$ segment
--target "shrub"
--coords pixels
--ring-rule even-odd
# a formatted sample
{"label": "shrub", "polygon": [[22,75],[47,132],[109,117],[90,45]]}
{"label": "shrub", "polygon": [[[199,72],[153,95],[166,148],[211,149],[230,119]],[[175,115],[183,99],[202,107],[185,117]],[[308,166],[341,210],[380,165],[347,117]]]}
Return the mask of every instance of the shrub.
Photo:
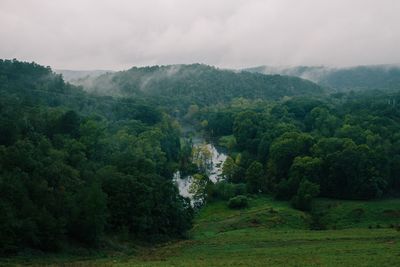
{"label": "shrub", "polygon": [[228,207],[232,209],[240,209],[248,207],[248,201],[247,197],[242,195],[238,195],[238,196],[231,198],[228,203]]}
{"label": "shrub", "polygon": [[240,195],[244,195],[247,193],[245,184],[235,184],[224,181],[222,181],[214,184],[211,195],[213,199],[227,200],[231,199],[233,197]]}
{"label": "shrub", "polygon": [[234,196],[242,195],[246,195],[247,193],[247,189],[246,184],[242,183],[237,183],[239,184],[234,184],[233,189],[234,187]]}
{"label": "shrub", "polygon": [[313,198],[316,197],[319,193],[319,185],[312,183],[306,179],[301,182],[298,190],[296,195],[293,197],[291,201],[294,208],[304,211],[309,211],[311,210],[312,202]]}

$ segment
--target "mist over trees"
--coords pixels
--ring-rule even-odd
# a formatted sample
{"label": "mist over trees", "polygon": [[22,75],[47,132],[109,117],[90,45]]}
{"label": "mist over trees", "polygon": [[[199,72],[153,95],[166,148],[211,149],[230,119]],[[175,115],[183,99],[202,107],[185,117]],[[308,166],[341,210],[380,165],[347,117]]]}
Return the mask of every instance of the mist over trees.
{"label": "mist over trees", "polygon": [[61,76],[53,74],[50,69],[31,63],[4,60],[0,62],[0,137],[0,240],[0,254],[13,253],[25,248],[55,251],[71,240],[89,246],[99,246],[106,235],[123,232],[135,239],[149,242],[183,236],[191,226],[192,210],[188,200],[181,197],[172,181],[172,174],[176,167],[180,152],[179,128],[171,118],[156,107],[140,102],[90,96],[80,89],[63,82]]}
{"label": "mist over trees", "polygon": [[[174,172],[180,169],[184,173],[196,173],[193,189],[199,199],[224,199],[234,208],[245,208],[249,204],[246,195],[269,194],[278,199],[290,201],[295,208],[310,212],[315,197],[366,200],[400,195],[400,149],[399,134],[400,126],[399,93],[390,89],[338,93],[298,78],[222,70],[200,64],[138,68],[121,72],[104,74],[91,80],[91,87],[74,86],[66,82],[48,67],[12,60],[0,60],[0,241],[0,254],[16,253],[28,248],[55,252],[70,242],[90,247],[100,247],[108,236],[124,235],[138,242],[156,242],[184,237],[191,226],[194,211],[189,200],[181,196],[172,180]],[[181,139],[181,122],[189,124],[227,149],[229,155],[222,167],[223,181],[212,185],[199,159],[208,155],[192,149],[191,141]]]}
{"label": "mist over trees", "polygon": [[312,81],[324,87],[328,87],[338,92],[347,91],[374,90],[381,89],[395,91],[399,89],[400,79],[400,65],[377,65],[367,66],[361,66],[342,68],[327,67],[323,66],[311,67],[306,66],[292,67],[274,67],[262,66],[245,69],[245,71],[267,74],[278,74],[298,77]]}
{"label": "mist over trees", "polygon": [[140,68],[134,67],[128,70],[114,73],[109,73],[93,78],[84,79],[75,84],[83,85],[86,90],[101,95],[106,95],[130,97],[138,97],[155,100],[160,105],[167,107],[173,112],[177,112],[181,115],[185,114],[189,105],[206,106],[216,104],[225,104],[236,98],[242,97],[248,99],[268,99],[275,100],[285,96],[292,96],[306,94],[323,95],[325,90],[311,82],[294,77],[275,75],[262,75],[257,73],[243,72],[235,72],[231,70],[225,70],[201,64],[194,64],[190,65],[176,65],[144,67]]}

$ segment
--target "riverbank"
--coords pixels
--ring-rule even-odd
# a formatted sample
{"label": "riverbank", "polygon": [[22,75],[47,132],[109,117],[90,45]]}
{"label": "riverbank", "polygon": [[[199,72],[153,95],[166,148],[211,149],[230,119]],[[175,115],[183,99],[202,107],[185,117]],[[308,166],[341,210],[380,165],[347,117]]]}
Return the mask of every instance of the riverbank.
{"label": "riverbank", "polygon": [[[210,180],[214,183],[222,179],[222,167],[227,157],[227,154],[225,149],[219,146],[217,146],[213,140],[207,139],[199,133],[190,125],[186,125],[182,126],[184,139],[190,139],[193,146],[192,150],[193,160],[195,161],[199,161],[197,164],[204,164],[200,162],[201,161],[205,161],[205,172]],[[185,197],[191,198],[192,194],[189,192],[193,179],[192,175],[182,176],[180,171],[176,171],[173,179],[177,186],[181,195]],[[200,159],[196,159],[196,157],[200,157]]]}

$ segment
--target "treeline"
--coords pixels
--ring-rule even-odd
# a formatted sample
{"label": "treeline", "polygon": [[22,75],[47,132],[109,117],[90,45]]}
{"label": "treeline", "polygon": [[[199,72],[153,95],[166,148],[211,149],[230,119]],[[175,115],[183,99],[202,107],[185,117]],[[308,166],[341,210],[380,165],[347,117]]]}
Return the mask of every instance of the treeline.
{"label": "treeline", "polygon": [[275,75],[268,75],[246,72],[235,72],[231,70],[224,70],[201,64],[194,64],[190,65],[178,65],[143,67],[139,68],[135,67],[125,71],[105,74],[95,78],[83,79],[77,82],[87,90],[102,95],[111,95],[143,97],[157,102],[168,109],[177,116],[184,115],[189,105],[207,106],[215,104],[225,104],[236,98],[241,97],[249,99],[272,99],[277,100],[285,96],[297,96],[305,94],[312,95],[324,95],[324,90],[314,83],[294,77]]}
{"label": "treeline", "polygon": [[302,66],[283,68],[277,68],[265,66],[261,66],[253,68],[246,69],[246,71],[267,74],[279,74],[300,77],[314,82],[324,87],[331,88],[327,90],[343,92],[354,91],[383,90],[397,91],[399,89],[400,79],[400,65],[368,65],[366,66],[362,66],[342,68],[335,68],[320,66]]}
{"label": "treeline", "polygon": [[[334,94],[325,99],[301,98],[293,98],[285,101],[271,102],[239,100],[226,107],[204,108],[192,116],[212,136],[219,139],[220,144],[228,148],[230,154],[223,167],[223,173],[228,182],[235,184],[246,184],[248,193],[272,193],[279,199],[290,199],[295,207],[305,210],[310,209],[312,198],[318,196],[345,199],[371,199],[391,195],[400,195],[400,144],[399,140],[400,124],[400,109],[399,105],[400,95],[376,91],[365,93]],[[226,181],[223,185],[217,185],[222,190],[227,190]],[[232,191],[235,187],[230,186]]]}
{"label": "treeline", "polygon": [[331,87],[341,91],[356,90],[371,90],[382,89],[395,91],[399,89],[400,77],[400,65],[378,65],[374,66],[361,66],[349,68],[337,69],[328,70],[325,75],[321,76],[320,80],[318,84]]}
{"label": "treeline", "polygon": [[166,114],[149,102],[137,100],[92,96],[75,87],[65,83],[61,76],[53,74],[51,70],[33,63],[25,63],[17,61],[0,60],[0,254],[16,253],[28,248],[54,252],[70,242],[84,246],[100,246],[107,236],[122,233],[134,240],[151,242],[184,236],[186,231],[191,227],[192,209],[188,200],[181,197],[172,181],[172,173],[176,170],[180,155],[180,126]]}

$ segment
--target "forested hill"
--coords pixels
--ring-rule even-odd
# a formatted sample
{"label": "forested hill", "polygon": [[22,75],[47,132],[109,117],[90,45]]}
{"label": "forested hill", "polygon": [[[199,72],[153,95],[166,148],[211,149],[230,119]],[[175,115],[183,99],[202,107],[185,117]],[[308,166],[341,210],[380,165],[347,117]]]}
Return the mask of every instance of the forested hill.
{"label": "forested hill", "polygon": [[400,65],[376,65],[374,66],[361,66],[345,68],[332,68],[320,66],[314,67],[307,66],[289,67],[278,68],[274,67],[262,66],[246,69],[244,71],[267,74],[277,74],[295,76],[312,81],[322,86],[331,88],[338,91],[359,90],[372,90],[376,89],[391,90],[396,90],[400,89]]}
{"label": "forested hill", "polygon": [[92,77],[97,77],[103,74],[107,73],[111,73],[114,71],[106,70],[72,70],[60,69],[56,69],[55,72],[62,75],[64,80],[68,82],[74,82],[81,79],[86,79]]}
{"label": "forested hill", "polygon": [[151,242],[180,237],[191,227],[192,210],[187,199],[182,198],[172,180],[172,174],[177,167],[181,156],[180,133],[179,126],[168,115],[149,103],[132,100],[93,96],[72,85],[64,82],[61,76],[53,73],[51,69],[32,63],[20,62],[16,60],[0,60],[0,256],[18,253],[26,250],[57,251],[69,245],[96,247],[105,244],[107,236],[115,236],[122,232],[132,240]]}
{"label": "forested hill", "polygon": [[323,94],[323,89],[314,83],[299,78],[277,75],[265,75],[256,73],[244,72],[236,72],[229,70],[224,70],[209,66],[200,64],[193,64],[191,65],[177,65],[145,67],[141,68],[134,67],[126,71],[104,74],[97,78],[81,79],[77,84],[84,86],[87,90],[101,94],[109,95],[130,96],[143,96],[160,97],[166,100],[170,100],[179,104],[190,104],[195,103],[199,105],[205,105],[230,102],[233,98],[243,97],[250,99],[267,99],[274,100],[279,99],[285,96],[312,95]]}

